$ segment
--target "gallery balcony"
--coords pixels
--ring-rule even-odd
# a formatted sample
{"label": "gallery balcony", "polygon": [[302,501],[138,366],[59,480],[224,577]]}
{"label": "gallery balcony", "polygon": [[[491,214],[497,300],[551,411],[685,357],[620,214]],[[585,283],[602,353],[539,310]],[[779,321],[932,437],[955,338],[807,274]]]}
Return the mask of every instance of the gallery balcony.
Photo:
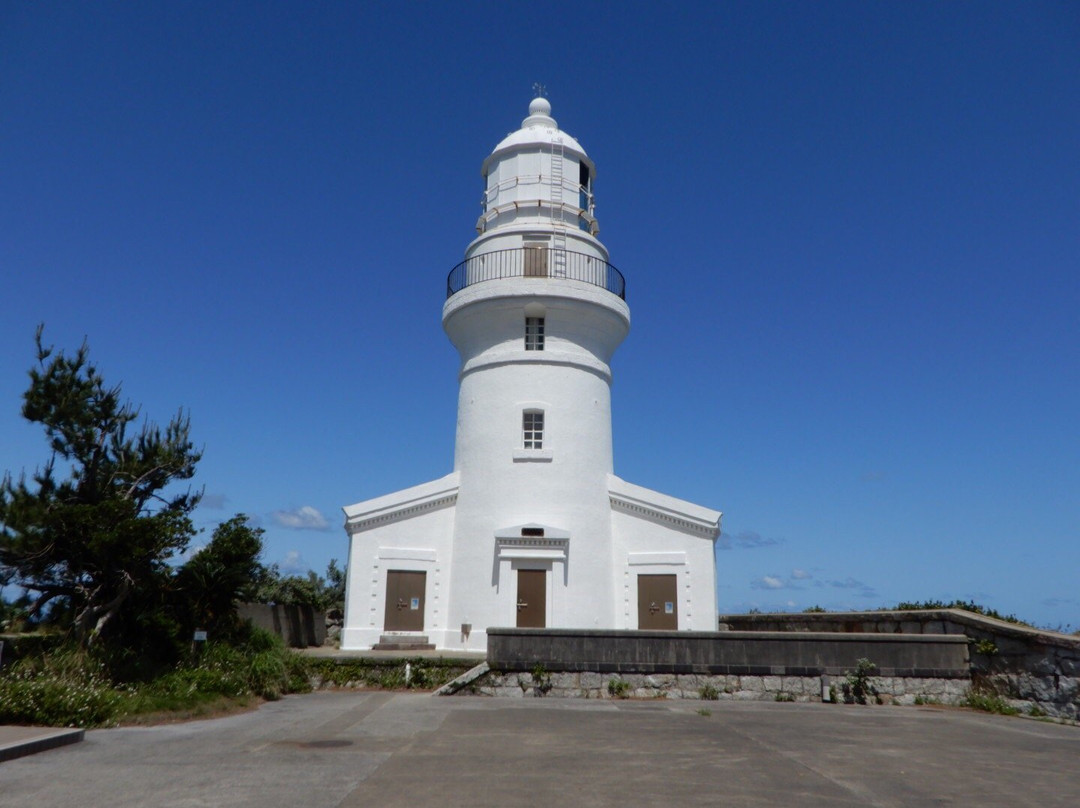
{"label": "gallery balcony", "polygon": [[512,278],[535,278],[538,284],[548,280],[566,279],[585,283],[602,288],[625,301],[625,281],[623,276],[613,265],[595,256],[542,246],[499,250],[476,255],[460,263],[449,272],[447,279],[447,299],[468,286],[484,282]]}

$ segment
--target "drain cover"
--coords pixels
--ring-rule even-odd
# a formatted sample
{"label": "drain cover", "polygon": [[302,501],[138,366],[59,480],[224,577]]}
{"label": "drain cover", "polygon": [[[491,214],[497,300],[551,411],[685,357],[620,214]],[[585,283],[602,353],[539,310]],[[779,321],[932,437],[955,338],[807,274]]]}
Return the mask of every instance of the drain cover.
{"label": "drain cover", "polygon": [[321,739],[323,740],[300,741],[279,741],[277,745],[283,745],[294,746],[302,748],[323,749],[338,748],[351,746],[353,742],[348,740],[340,739]]}

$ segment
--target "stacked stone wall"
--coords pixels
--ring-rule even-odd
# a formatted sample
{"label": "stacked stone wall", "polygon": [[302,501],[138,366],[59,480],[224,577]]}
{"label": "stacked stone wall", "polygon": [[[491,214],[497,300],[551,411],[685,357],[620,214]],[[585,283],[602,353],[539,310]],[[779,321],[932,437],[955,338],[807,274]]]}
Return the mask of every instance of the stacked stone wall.
{"label": "stacked stone wall", "polygon": [[[702,674],[605,674],[594,672],[517,672],[491,671],[462,692],[503,698],[553,697],[587,699],[620,699],[624,698],[685,700],[818,702],[845,699],[843,678],[823,676],[714,675]],[[878,703],[907,705],[919,703],[955,705],[963,703],[970,683],[967,679],[912,677],[870,677],[874,693],[869,699]]]}
{"label": "stacked stone wall", "polygon": [[939,610],[782,614],[727,615],[719,618],[721,630],[749,632],[867,633],[913,635],[964,635],[969,640],[970,685],[976,691],[1000,696],[1015,708],[1027,713],[1043,713],[1055,717],[1080,720],[1080,637],[1034,628],[955,609]]}

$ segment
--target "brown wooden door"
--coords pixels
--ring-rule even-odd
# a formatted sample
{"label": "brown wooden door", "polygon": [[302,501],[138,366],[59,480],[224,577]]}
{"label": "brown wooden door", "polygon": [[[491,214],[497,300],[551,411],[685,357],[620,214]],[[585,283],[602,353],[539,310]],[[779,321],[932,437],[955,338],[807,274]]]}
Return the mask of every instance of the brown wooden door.
{"label": "brown wooden door", "polygon": [[426,579],[426,572],[389,570],[387,574],[386,602],[384,624],[384,631],[422,631],[424,627],[424,610]]}
{"label": "brown wooden door", "polygon": [[677,576],[673,574],[647,575],[642,573],[638,578],[638,628],[642,630],[678,630],[677,597]]}
{"label": "brown wooden door", "polygon": [[533,570],[524,569],[518,570],[517,609],[517,627],[535,627],[542,628],[546,626],[546,580],[547,574],[545,570]]}
{"label": "brown wooden door", "polygon": [[546,244],[524,244],[524,277],[548,277],[548,264],[547,260],[548,250]]}

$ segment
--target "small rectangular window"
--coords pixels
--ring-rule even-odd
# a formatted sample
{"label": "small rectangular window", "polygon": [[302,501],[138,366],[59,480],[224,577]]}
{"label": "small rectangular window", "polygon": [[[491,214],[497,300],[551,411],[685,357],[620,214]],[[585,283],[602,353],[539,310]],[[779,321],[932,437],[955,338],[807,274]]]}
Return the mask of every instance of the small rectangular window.
{"label": "small rectangular window", "polygon": [[523,414],[523,448],[528,449],[543,449],[543,442],[544,414],[542,411],[525,411]]}
{"label": "small rectangular window", "polygon": [[543,317],[526,317],[525,322],[525,350],[531,350],[540,351],[544,349],[544,331],[545,325]]}

